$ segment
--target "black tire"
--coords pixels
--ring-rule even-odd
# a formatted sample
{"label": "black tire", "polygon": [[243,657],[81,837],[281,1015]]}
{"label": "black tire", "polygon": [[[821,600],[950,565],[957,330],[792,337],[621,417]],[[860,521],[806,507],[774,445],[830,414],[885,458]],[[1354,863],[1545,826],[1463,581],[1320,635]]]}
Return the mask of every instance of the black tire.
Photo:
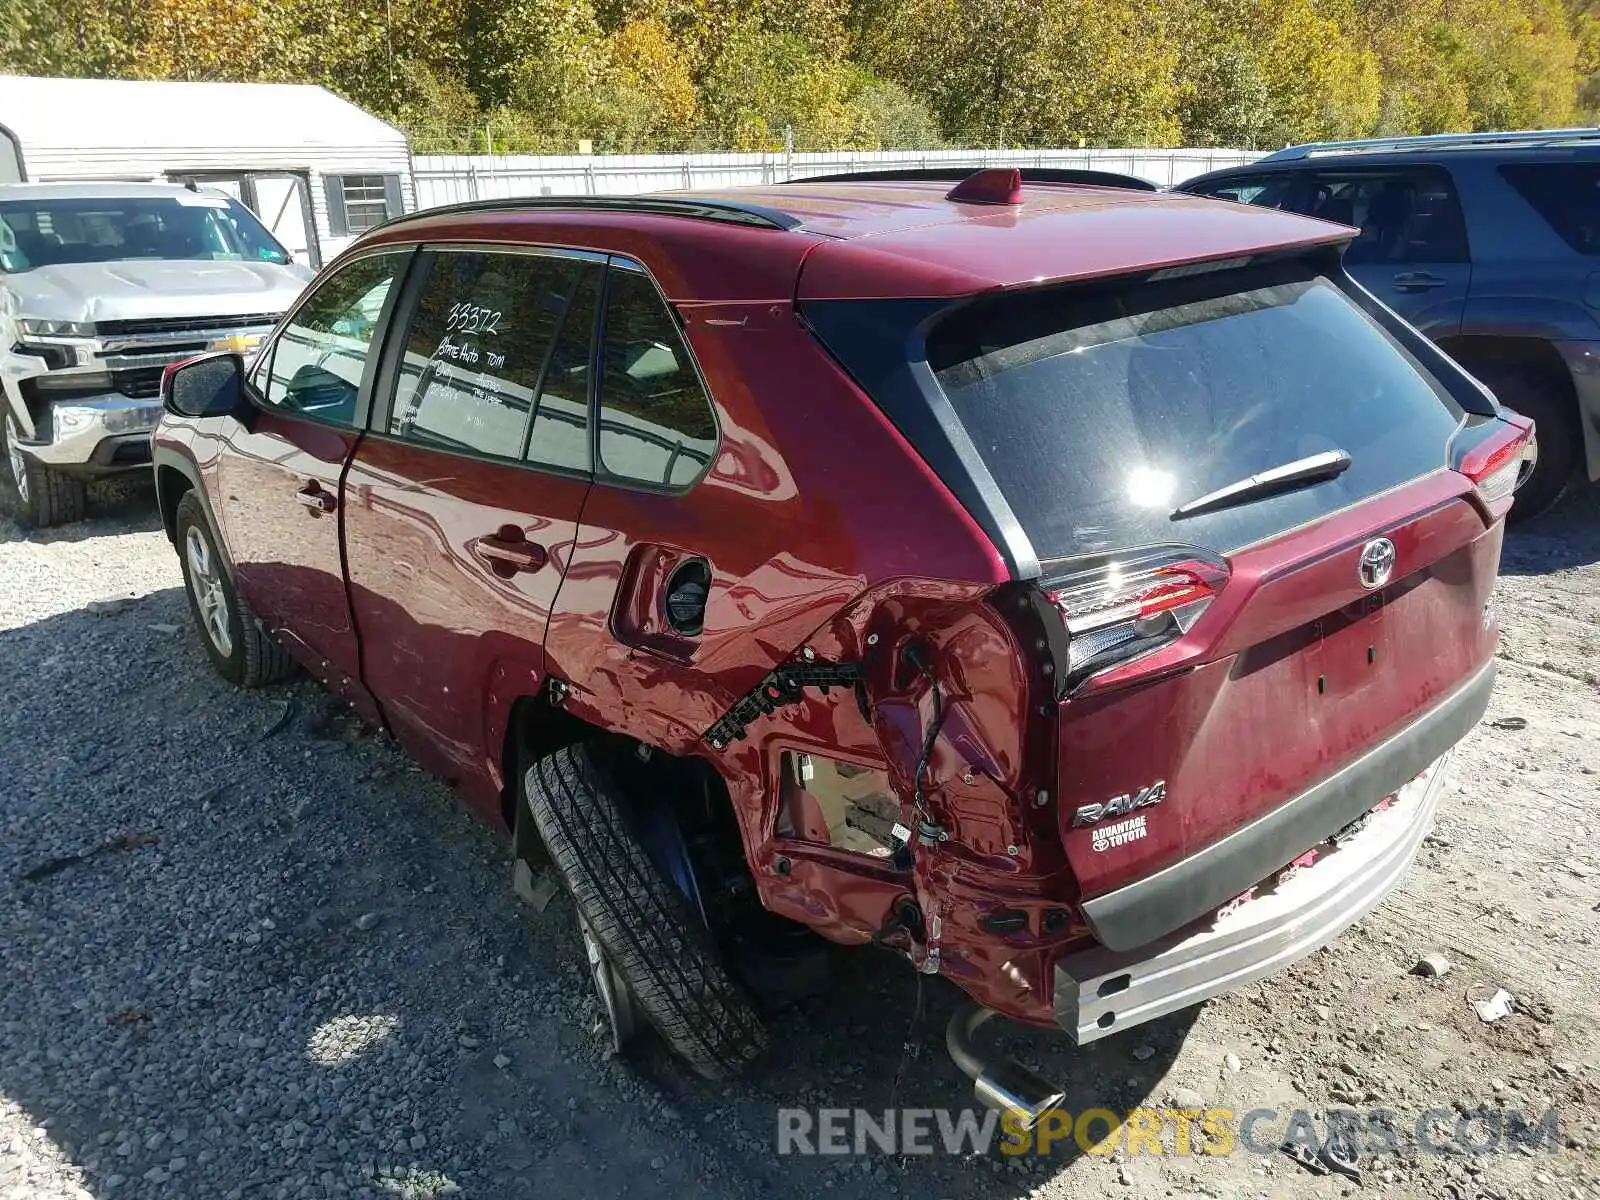
{"label": "black tire", "polygon": [[[202,501],[195,492],[189,491],[181,498],[175,513],[176,542],[191,612],[203,645],[217,672],[227,681],[246,688],[255,688],[283,680],[293,673],[294,663],[237,595],[227,560],[220,554],[217,539]],[[197,569],[189,552],[191,536],[203,541],[220,603],[226,615],[228,634],[225,646],[213,633],[199,596],[211,588],[197,585]]]}
{"label": "black tire", "polygon": [[12,454],[12,442],[20,432],[14,415],[8,412],[0,428],[0,437],[4,442],[4,474],[15,501],[17,514],[24,523],[35,528],[48,528],[83,520],[86,511],[87,489],[85,481],[48,468],[28,456]]}
{"label": "black tire", "polygon": [[1563,496],[1577,472],[1581,456],[1582,436],[1574,400],[1557,384],[1538,374],[1486,368],[1478,375],[1504,406],[1535,421],[1539,455],[1530,474],[1518,490],[1509,517],[1514,524],[1548,511]]}
{"label": "black tire", "polygon": [[629,753],[615,742],[602,740],[568,747],[536,760],[525,774],[521,788],[540,835],[575,904],[631,993],[632,999],[670,1048],[701,1076],[714,1081],[732,1076],[760,1056],[767,1046],[767,1032],[749,997],[727,972],[706,928],[690,914],[677,888],[661,874],[631,832],[626,804],[606,767],[607,752]]}

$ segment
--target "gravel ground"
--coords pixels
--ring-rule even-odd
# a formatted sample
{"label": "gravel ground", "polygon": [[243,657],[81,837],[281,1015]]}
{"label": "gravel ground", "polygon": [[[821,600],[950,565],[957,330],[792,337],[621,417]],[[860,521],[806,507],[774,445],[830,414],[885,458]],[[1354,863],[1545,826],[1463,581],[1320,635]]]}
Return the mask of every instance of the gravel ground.
{"label": "gravel ground", "polygon": [[[538,913],[512,898],[508,849],[390,746],[349,726],[308,681],[242,694],[215,678],[189,625],[177,564],[145,490],[103,499],[87,524],[31,536],[0,520],[0,885],[0,1197],[296,1197],[839,1196],[844,1197],[1341,1196],[1356,1185],[1312,1176],[1279,1154],[1084,1154],[1061,1144],[1051,1156],[778,1157],[777,1108],[966,1105],[967,1095],[940,1042],[956,993],[873,951],[846,955],[831,994],[785,1016],[771,1056],[749,1077],[722,1088],[691,1081],[660,1052],[626,1065],[606,1056],[564,900]],[[1422,1111],[1558,1113],[1558,1145],[1533,1154],[1367,1154],[1364,1191],[1414,1197],[1600,1197],[1600,1044],[1595,911],[1600,911],[1600,704],[1600,493],[1588,492],[1509,541],[1498,609],[1506,633],[1501,684],[1486,723],[1463,744],[1437,830],[1405,890],[1327,951],[1260,985],[1074,1054],[1061,1039],[1021,1030],[1007,1037],[1029,1062],[1067,1085],[1069,1106],[1204,1105],[1305,1111],[1318,1123],[1332,1108],[1388,1107],[1408,1130]],[[1501,984],[1517,997],[1517,1012],[1487,1026],[1465,1004],[1466,988]],[[1443,979],[1409,973],[1432,950],[1456,964]]]}

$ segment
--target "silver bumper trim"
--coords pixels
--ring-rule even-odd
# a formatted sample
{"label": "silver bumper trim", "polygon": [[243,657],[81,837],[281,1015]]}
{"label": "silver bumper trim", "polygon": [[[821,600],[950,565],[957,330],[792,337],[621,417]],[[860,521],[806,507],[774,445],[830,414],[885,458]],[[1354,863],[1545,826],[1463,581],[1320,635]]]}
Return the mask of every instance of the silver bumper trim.
{"label": "silver bumper trim", "polygon": [[[147,439],[160,417],[161,401],[153,398],[130,398],[119,395],[77,398],[59,402],[54,408],[72,410],[75,419],[72,428],[62,431],[57,417],[57,436],[50,442],[17,442],[17,449],[40,463],[53,466],[90,465],[98,447],[109,439],[124,440]],[[141,411],[148,411],[148,420],[137,419]]]}
{"label": "silver bumper trim", "polygon": [[1057,960],[1054,975],[1056,1020],[1079,1045],[1195,1004],[1271,974],[1330,943],[1401,884],[1432,822],[1447,772],[1448,752],[1397,793],[1395,802],[1331,854],[1220,918],[1212,915],[1137,951],[1117,952],[1099,947]]}

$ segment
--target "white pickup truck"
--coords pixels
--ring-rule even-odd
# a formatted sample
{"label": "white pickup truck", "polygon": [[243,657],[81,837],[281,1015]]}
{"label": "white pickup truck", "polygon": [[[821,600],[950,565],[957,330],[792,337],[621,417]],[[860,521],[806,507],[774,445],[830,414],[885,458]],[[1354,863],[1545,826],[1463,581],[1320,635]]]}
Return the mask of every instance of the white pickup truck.
{"label": "white pickup truck", "polygon": [[88,480],[149,464],[149,434],[162,410],[158,392],[164,367],[208,349],[250,350],[268,333],[311,277],[243,205],[225,194],[171,184],[109,183],[0,184],[0,410],[6,454],[1,474],[14,491],[20,518],[38,528],[80,519]]}

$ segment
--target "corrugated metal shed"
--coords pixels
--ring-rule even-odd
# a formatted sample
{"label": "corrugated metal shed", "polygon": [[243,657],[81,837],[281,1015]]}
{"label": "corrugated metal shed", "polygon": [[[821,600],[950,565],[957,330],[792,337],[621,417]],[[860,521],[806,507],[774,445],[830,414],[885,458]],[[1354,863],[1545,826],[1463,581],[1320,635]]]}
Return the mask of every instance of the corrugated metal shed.
{"label": "corrugated metal shed", "polygon": [[405,207],[415,205],[405,134],[322,88],[309,85],[36,78],[0,75],[0,123],[19,147],[23,171],[29,180],[154,179],[269,171],[294,172],[306,177],[318,240],[327,258],[347,240],[330,223],[325,176],[398,176]]}

